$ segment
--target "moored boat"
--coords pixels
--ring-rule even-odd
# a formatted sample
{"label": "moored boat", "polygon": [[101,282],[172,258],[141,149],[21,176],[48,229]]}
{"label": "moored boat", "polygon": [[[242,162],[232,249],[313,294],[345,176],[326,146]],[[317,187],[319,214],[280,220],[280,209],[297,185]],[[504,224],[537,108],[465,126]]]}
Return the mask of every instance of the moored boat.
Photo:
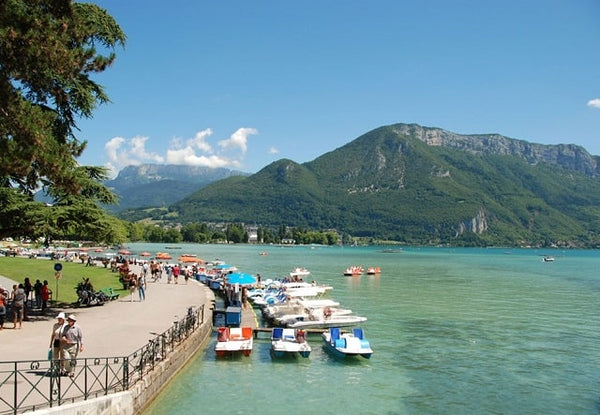
{"label": "moored boat", "polygon": [[368,318],[349,314],[340,314],[342,315],[333,314],[329,316],[313,316],[313,319],[310,318],[301,320],[297,320],[287,325],[290,328],[302,328],[304,329],[315,328],[348,327],[355,326],[365,322]]}
{"label": "moored boat", "polygon": [[277,327],[272,329],[271,344],[271,351],[274,357],[282,357],[286,355],[293,355],[300,354],[303,358],[308,358],[312,349],[306,340],[306,331],[298,329],[300,330]]}
{"label": "moored boat", "polygon": [[343,358],[357,356],[361,356],[368,359],[372,356],[373,351],[368,340],[364,336],[363,328],[355,328],[350,332],[341,332],[340,327],[332,327],[323,333],[322,336],[326,349],[337,357]]}
{"label": "moored boat", "polygon": [[358,276],[363,274],[364,272],[364,270],[362,266],[358,266],[354,265],[349,267],[344,271],[343,275],[348,276]]}
{"label": "moored boat", "polygon": [[251,327],[218,327],[217,341],[215,345],[215,350],[217,357],[223,357],[227,355],[242,354],[245,356],[249,356],[251,354],[253,346],[253,331]]}
{"label": "moored boat", "polygon": [[305,268],[299,267],[295,267],[289,274],[293,279],[297,279],[295,278],[301,279],[309,276],[310,275],[310,271],[309,271]]}

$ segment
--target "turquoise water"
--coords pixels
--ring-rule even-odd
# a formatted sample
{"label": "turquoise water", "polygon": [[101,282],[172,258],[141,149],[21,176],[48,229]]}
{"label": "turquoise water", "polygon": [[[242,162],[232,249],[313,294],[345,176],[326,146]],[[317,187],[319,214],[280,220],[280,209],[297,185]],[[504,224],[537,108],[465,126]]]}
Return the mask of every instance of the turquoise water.
{"label": "turquoise water", "polygon": [[[283,413],[368,414],[594,414],[600,413],[600,322],[600,251],[561,251],[490,249],[405,248],[402,253],[383,253],[380,248],[226,246],[204,245],[180,245],[183,249],[171,251],[175,258],[182,253],[193,253],[207,260],[219,258],[237,266],[241,271],[273,278],[284,275],[298,265],[311,270],[311,279],[334,286],[329,296],[369,320],[362,326],[375,352],[371,359],[345,362],[334,359],[322,349],[319,337],[309,336],[313,351],[309,359],[271,360],[267,338],[257,340],[250,358],[216,360],[213,350],[215,335],[144,414],[185,413],[279,414]],[[381,276],[343,277],[342,271],[352,264],[382,267]],[[132,251],[165,251],[165,245],[131,244]],[[544,254],[552,254],[557,260],[549,264],[541,261]]]}

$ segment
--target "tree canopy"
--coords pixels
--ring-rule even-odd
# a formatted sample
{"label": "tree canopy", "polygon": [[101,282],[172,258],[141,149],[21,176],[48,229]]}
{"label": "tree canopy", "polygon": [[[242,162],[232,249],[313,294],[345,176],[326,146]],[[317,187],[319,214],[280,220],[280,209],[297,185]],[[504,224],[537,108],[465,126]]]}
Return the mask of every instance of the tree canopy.
{"label": "tree canopy", "polygon": [[[108,97],[102,86],[92,80],[91,76],[108,68],[115,60],[114,48],[125,45],[125,35],[115,20],[107,12],[96,5],[65,0],[3,0],[0,6],[0,236],[38,236],[52,228],[54,233],[77,232],[83,237],[93,230],[84,222],[94,222],[94,228],[104,221],[112,222],[97,203],[116,203],[116,198],[100,181],[106,179],[107,172],[104,168],[79,166],[77,159],[86,148],[86,141],[76,137],[78,119],[91,117],[97,105],[108,102]],[[42,188],[54,199],[51,207],[33,200],[33,194]],[[71,219],[41,226],[40,221],[47,217],[58,218],[66,215]],[[67,215],[76,211],[77,215]]]}

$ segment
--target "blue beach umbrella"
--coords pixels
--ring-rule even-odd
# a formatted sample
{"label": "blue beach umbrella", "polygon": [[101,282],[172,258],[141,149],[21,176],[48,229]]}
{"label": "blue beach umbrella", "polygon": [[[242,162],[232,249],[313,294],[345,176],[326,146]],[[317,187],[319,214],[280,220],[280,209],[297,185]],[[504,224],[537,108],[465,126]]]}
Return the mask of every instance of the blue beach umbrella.
{"label": "blue beach umbrella", "polygon": [[227,283],[232,284],[234,284],[247,285],[256,283],[256,278],[253,276],[249,274],[243,273],[231,273],[226,276],[227,282]]}

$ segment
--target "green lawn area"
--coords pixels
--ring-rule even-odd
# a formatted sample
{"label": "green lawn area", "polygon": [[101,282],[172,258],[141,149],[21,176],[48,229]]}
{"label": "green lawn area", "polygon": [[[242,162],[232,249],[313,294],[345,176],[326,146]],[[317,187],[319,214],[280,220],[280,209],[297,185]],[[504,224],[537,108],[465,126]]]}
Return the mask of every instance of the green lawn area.
{"label": "green lawn area", "polygon": [[[119,280],[119,274],[111,272],[110,268],[99,266],[88,267],[79,262],[72,262],[54,261],[46,259],[33,259],[18,257],[14,258],[1,256],[0,261],[0,274],[21,284],[27,276],[33,285],[38,278],[42,283],[45,279],[53,293],[52,300],[63,304],[70,304],[77,301],[77,294],[75,288],[84,278],[89,278],[95,290],[112,287],[115,292],[119,292],[122,296],[125,292]],[[55,277],[54,267],[56,263],[62,264],[61,277],[58,281]],[[12,286],[4,288],[12,290]]]}

